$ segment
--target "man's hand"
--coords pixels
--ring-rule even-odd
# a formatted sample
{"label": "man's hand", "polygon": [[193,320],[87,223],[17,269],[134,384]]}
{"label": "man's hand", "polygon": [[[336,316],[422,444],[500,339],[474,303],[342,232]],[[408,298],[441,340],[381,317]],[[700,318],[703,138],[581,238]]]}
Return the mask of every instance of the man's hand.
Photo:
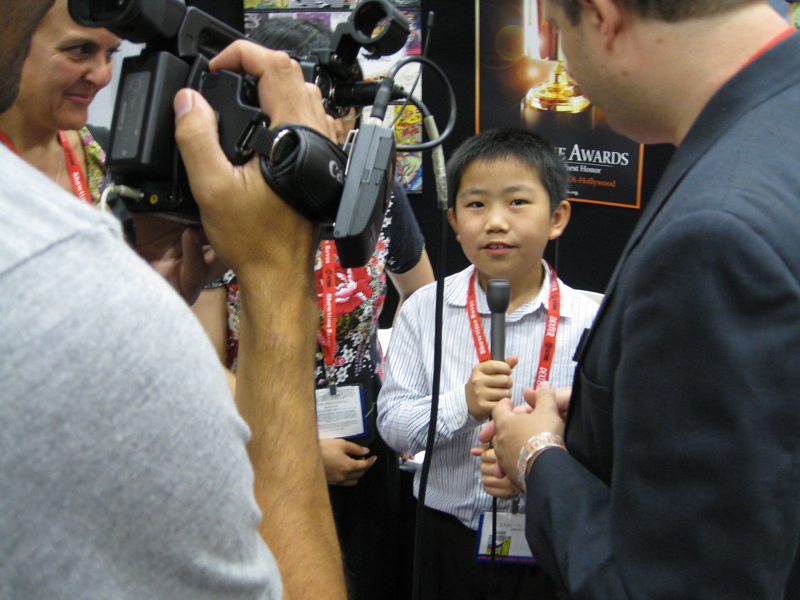
{"label": "man's hand", "polygon": [[[261,174],[258,156],[242,166],[232,166],[219,146],[216,120],[212,109],[198,92],[182,89],[176,96],[174,104],[176,115],[176,139],[186,167],[192,192],[198,204],[206,234],[213,248],[236,273],[241,283],[248,278],[250,268],[268,264],[275,268],[297,269],[309,263],[317,246],[318,227],[310,223],[285,203],[268,187]],[[211,70],[225,69],[247,73],[258,78],[259,99],[263,110],[269,115],[272,127],[288,122],[304,124],[326,134],[330,131],[318,87],[304,83],[299,65],[285,53],[272,51],[247,41],[236,41],[209,62]]]}
{"label": "man's hand", "polygon": [[[526,397],[527,402],[534,404],[532,408],[527,405],[515,408],[510,400],[506,398],[497,403],[492,413],[493,420],[479,433],[479,440],[484,443],[492,442],[499,462],[494,465],[495,476],[499,478],[507,475],[517,487],[522,487],[517,478],[516,469],[520,451],[530,438],[541,433],[548,432],[563,436],[564,428],[564,421],[560,413],[556,390],[551,389],[549,382],[545,382],[535,391],[530,399]],[[560,399],[561,408],[564,407],[564,392]]]}
{"label": "man's hand", "polygon": [[496,403],[502,399],[510,396],[509,391],[512,387],[511,372],[518,363],[518,356],[512,356],[504,361],[490,360],[480,363],[474,367],[469,380],[465,386],[465,392],[468,410],[469,414],[478,421],[484,421],[488,419]]}
{"label": "man's hand", "polygon": [[485,490],[488,494],[501,499],[513,499],[519,495],[522,491],[505,475],[498,476],[497,465],[497,457],[494,449],[485,444],[470,450],[471,454],[475,456],[480,456],[481,460],[480,470],[481,472],[481,480]]}
{"label": "man's hand", "polygon": [[[272,192],[263,179],[257,156],[243,166],[233,166],[220,148],[215,113],[198,92],[184,89],[175,96],[176,137],[209,242],[221,258],[237,273],[241,300],[239,354],[236,388],[236,405],[252,432],[248,449],[255,474],[254,491],[263,516],[259,529],[279,565],[285,600],[305,598],[346,599],[344,575],[319,446],[314,395],[315,334],[319,322],[312,263],[318,243],[319,227],[309,222]],[[227,69],[257,77],[260,105],[274,126],[290,121],[327,133],[328,125],[318,89],[305,84],[299,65],[284,53],[272,51],[247,41],[236,41],[209,63],[212,70]]]}
{"label": "man's hand", "polygon": [[[559,414],[565,423],[571,397],[572,390],[571,386],[559,388],[554,390],[556,404]],[[523,391],[523,397],[531,408],[536,407],[536,391],[532,388],[525,388]],[[540,386],[540,389],[551,389],[549,383],[545,385]]]}
{"label": "man's hand", "polygon": [[377,455],[367,459],[356,459],[352,456],[365,456],[369,453],[369,449],[343,439],[320,439],[320,446],[328,485],[337,485],[351,487],[356,485],[366,472],[377,460]]}
{"label": "man's hand", "polygon": [[227,267],[218,257],[209,244],[202,230],[151,215],[139,213],[134,215],[138,242],[134,250],[170,283],[189,305],[194,304],[203,288],[223,275]]}

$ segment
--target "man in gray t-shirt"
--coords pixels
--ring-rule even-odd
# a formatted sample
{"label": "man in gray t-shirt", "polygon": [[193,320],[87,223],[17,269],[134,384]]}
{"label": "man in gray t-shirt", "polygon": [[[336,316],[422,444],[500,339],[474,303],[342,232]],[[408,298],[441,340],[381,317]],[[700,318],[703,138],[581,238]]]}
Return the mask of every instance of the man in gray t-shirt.
{"label": "man in gray t-shirt", "polygon": [[222,589],[235,598],[281,598],[276,563],[255,529],[261,517],[253,495],[253,474],[245,453],[249,430],[238,414],[207,336],[174,290],[122,243],[114,220],[57,188],[5,148],[0,149],[0,315],[0,389],[0,489],[0,590],[18,598],[211,598]]}
{"label": "man in gray t-shirt", "polygon": [[[186,91],[176,97],[176,136],[197,194],[209,239],[222,257],[239,273],[243,299],[239,386],[235,405],[220,365],[205,334],[181,297],[124,243],[116,222],[79,202],[0,146],[0,459],[0,598],[216,598],[345,597],[341,567],[316,440],[312,368],[316,305],[309,268],[318,232],[266,188],[257,165],[232,168],[218,149],[212,111],[197,94]],[[292,121],[321,126],[318,98],[307,91],[298,72],[284,57],[250,45],[226,50],[212,66],[243,70],[264,80],[261,102],[275,123]],[[50,0],[0,0],[0,112],[12,102],[30,35]],[[271,88],[294,100],[289,107],[266,96]]]}

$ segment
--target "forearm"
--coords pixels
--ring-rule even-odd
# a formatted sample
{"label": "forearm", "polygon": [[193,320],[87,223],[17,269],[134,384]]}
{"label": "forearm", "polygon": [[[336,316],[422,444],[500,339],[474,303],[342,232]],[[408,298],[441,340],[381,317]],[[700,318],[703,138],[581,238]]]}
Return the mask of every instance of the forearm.
{"label": "forearm", "polygon": [[[402,311],[393,332],[385,370],[385,380],[378,399],[378,424],[381,435],[392,448],[400,452],[418,453],[426,447],[431,405],[432,374],[430,365],[433,361],[432,353],[424,350],[432,344],[431,336],[422,335],[424,327],[419,325],[420,318],[413,300]],[[463,383],[440,395],[437,422],[437,445],[447,441],[458,431],[479,425],[468,414]],[[456,375],[445,383],[448,387],[461,378]]]}
{"label": "forearm", "polygon": [[273,278],[240,277],[241,301],[241,326],[237,380],[237,405],[253,431],[249,450],[255,473],[255,494],[264,515],[260,529],[278,563],[284,586],[284,598],[345,598],[341,559],[318,445],[313,380],[314,338],[318,315],[311,277],[295,262],[296,275],[272,268]]}
{"label": "forearm", "polygon": [[[382,400],[379,406],[379,433],[395,451],[414,454],[426,449],[431,407],[431,396],[422,393],[406,395],[389,388],[385,397],[381,395]],[[445,393],[440,395],[437,421],[435,447],[450,441],[456,433],[476,427],[479,423],[469,416],[462,388]]]}
{"label": "forearm", "polygon": [[[320,231],[267,187],[256,158],[239,167],[230,165],[220,147],[214,112],[202,96],[191,90],[182,90],[175,96],[176,137],[207,236],[217,253],[238,275],[241,302],[238,371],[236,397],[240,412],[251,428],[252,438],[248,447],[255,474],[254,493],[264,516],[260,529],[278,564],[284,587],[284,598],[345,598],[344,578],[317,439],[313,374],[313,358],[317,318],[312,262]],[[208,66],[213,70],[244,72],[258,80],[259,103],[274,125],[300,122],[324,132],[328,126],[318,87],[304,83],[300,66],[287,55],[241,40],[219,53]]]}

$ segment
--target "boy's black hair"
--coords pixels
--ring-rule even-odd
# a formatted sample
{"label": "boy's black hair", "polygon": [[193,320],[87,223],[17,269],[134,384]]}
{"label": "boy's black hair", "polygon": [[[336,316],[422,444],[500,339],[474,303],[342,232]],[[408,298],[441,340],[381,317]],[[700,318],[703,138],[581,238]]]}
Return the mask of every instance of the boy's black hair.
{"label": "boy's black hair", "polygon": [[455,201],[464,171],[475,161],[490,161],[514,158],[538,172],[542,184],[548,192],[552,213],[567,196],[568,173],[564,161],[551,143],[541,136],[531,131],[518,128],[502,128],[482,132],[466,140],[453,154],[447,163],[448,204],[449,208],[455,208]]}

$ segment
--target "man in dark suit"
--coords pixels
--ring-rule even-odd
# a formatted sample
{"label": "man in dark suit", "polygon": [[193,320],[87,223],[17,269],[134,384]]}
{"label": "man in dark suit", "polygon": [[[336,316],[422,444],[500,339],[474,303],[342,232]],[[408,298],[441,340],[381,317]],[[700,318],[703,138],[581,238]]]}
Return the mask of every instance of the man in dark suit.
{"label": "man in dark suit", "polygon": [[572,598],[800,598],[800,362],[800,167],[800,39],[764,0],[546,0],[547,20],[559,28],[570,72],[616,130],[642,143],[670,142],[679,147],[622,255],[593,328],[578,351],[578,367],[565,424],[559,415],[568,400],[548,389],[527,392],[533,411],[516,413],[506,400],[498,404],[482,440],[493,438],[502,470],[527,491],[527,538],[536,558]]}

